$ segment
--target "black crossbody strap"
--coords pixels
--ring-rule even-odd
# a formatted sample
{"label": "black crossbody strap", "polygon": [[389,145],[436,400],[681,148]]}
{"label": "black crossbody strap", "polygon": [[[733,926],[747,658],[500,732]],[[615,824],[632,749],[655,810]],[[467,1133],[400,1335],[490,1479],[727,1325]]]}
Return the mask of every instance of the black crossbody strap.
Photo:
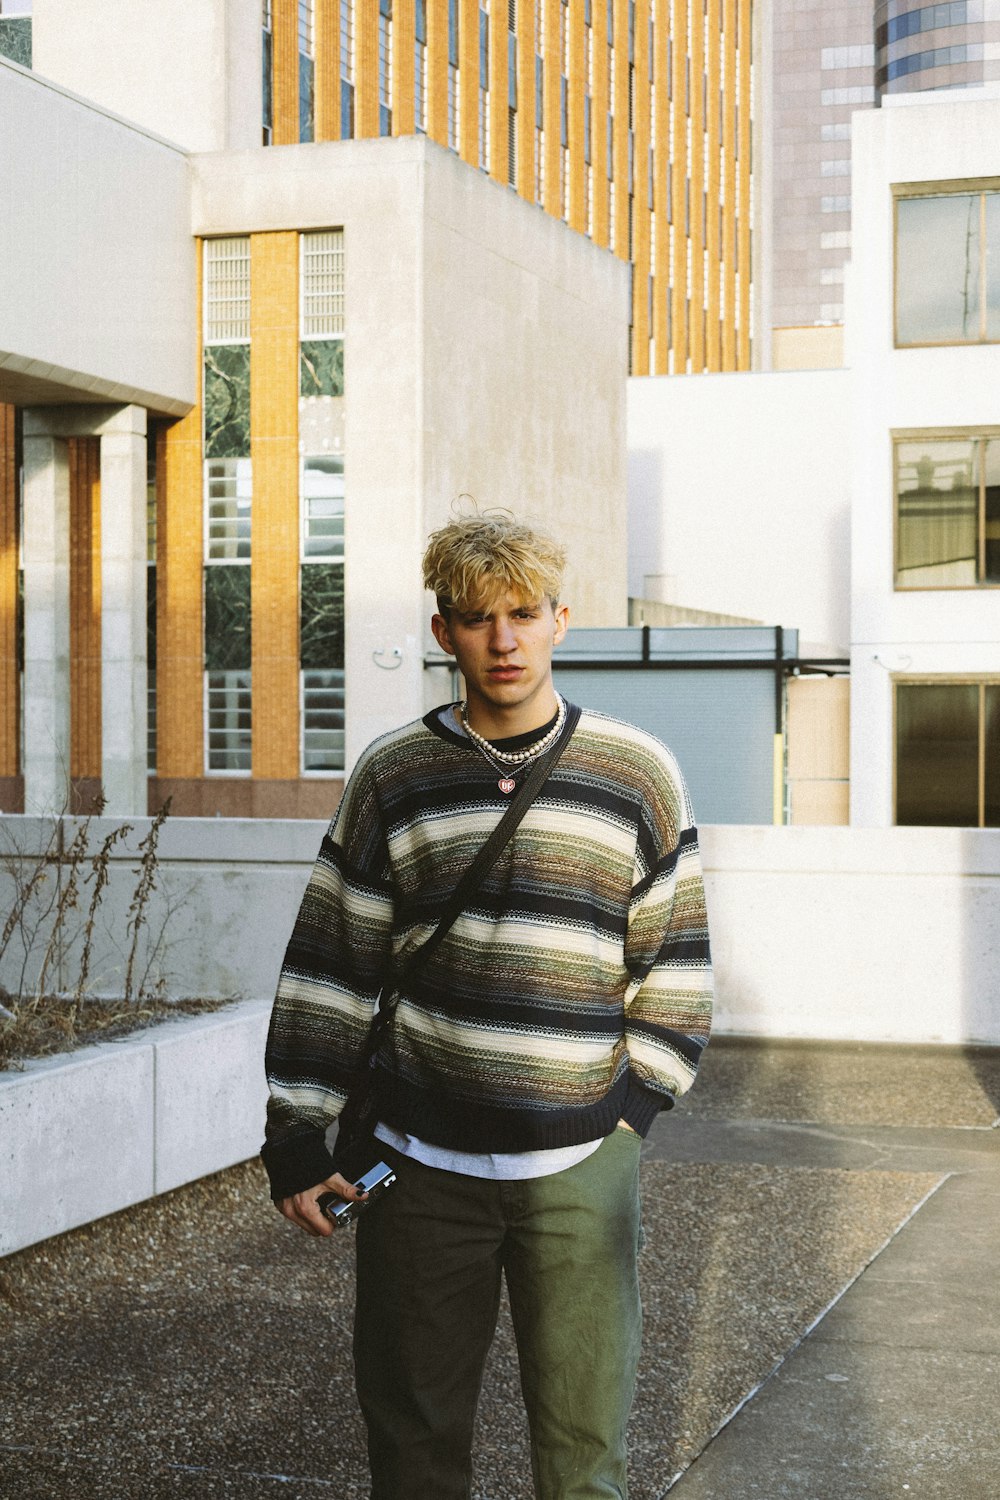
{"label": "black crossbody strap", "polygon": [[580,707],[568,704],[566,718],[558,739],[534,764],[522,786],[450,895],[432,933],[404,962],[384,989],[373,1027],[375,1034],[370,1040],[377,1046],[398,1003],[398,995],[390,994],[402,981],[410,978],[440,944],[511,838],[555,766],[574,731],[581,715]]}

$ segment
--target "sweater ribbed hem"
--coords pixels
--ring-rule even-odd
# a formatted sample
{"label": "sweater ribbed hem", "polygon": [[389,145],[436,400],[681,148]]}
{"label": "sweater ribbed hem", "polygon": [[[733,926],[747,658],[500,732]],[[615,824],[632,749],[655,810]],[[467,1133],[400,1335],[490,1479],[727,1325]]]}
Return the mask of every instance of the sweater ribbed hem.
{"label": "sweater ribbed hem", "polygon": [[515,1153],[578,1145],[610,1134],[622,1117],[629,1090],[629,1074],[623,1072],[603,1099],[580,1109],[554,1109],[527,1105],[493,1106],[432,1094],[405,1081],[381,1073],[378,1084],[379,1118],[389,1125],[438,1147],[469,1152]]}
{"label": "sweater ribbed hem", "polygon": [[654,1092],[639,1081],[631,1072],[628,1079],[628,1092],[622,1111],[622,1118],[639,1134],[645,1138],[658,1112],[672,1107],[674,1101],[670,1096]]}
{"label": "sweater ribbed hem", "polygon": [[275,1203],[316,1186],[331,1176],[335,1170],[333,1160],[325,1144],[325,1136],[322,1131],[297,1131],[289,1136],[265,1143],[260,1154],[269,1177],[271,1198]]}

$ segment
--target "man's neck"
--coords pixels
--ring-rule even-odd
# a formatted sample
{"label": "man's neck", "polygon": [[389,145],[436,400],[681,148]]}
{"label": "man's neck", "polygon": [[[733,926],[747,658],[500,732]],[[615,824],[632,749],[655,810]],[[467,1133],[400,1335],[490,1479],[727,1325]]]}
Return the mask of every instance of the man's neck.
{"label": "man's neck", "polygon": [[554,688],[550,683],[545,691],[534,694],[525,702],[508,706],[491,704],[480,698],[470,698],[465,711],[468,722],[474,730],[489,741],[520,736],[545,727],[557,713],[559,705]]}

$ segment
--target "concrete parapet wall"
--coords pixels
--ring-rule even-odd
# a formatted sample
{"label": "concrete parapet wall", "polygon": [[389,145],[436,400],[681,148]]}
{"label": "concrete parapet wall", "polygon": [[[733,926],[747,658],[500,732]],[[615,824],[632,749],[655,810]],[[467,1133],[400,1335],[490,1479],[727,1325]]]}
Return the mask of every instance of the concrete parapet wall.
{"label": "concrete parapet wall", "polygon": [[711,927],[718,988],[717,1027],[724,1032],[770,1037],[956,1044],[1000,1044],[1000,997],[995,976],[1000,938],[1000,831],[943,828],[753,827],[728,826],[703,829]]}
{"label": "concrete parapet wall", "polygon": [[169,1020],[146,1032],[58,1056],[28,1062],[22,1072],[0,1073],[0,1255],[5,1255],[251,1157],[260,1149],[266,1095],[262,1063],[269,1007],[259,1000],[202,1016]]}
{"label": "concrete parapet wall", "polygon": [[[775,1037],[956,1044],[1000,1044],[1000,1010],[995,957],[1000,945],[1000,830],[893,828],[714,826],[702,830],[718,988],[717,1027],[724,1032]],[[162,969],[170,995],[270,999],[296,912],[326,825],[313,821],[175,819],[166,823],[160,842],[160,892],[176,906],[168,925]],[[113,856],[107,913],[93,967],[103,993],[112,993],[120,973],[128,906],[135,883],[135,842],[149,826],[140,820],[126,850]],[[49,837],[46,820],[7,816],[0,821],[0,833],[29,854]],[[0,897],[7,905],[9,877],[0,866]],[[9,951],[0,979],[13,988]],[[109,824],[94,821],[92,833],[99,840]]]}

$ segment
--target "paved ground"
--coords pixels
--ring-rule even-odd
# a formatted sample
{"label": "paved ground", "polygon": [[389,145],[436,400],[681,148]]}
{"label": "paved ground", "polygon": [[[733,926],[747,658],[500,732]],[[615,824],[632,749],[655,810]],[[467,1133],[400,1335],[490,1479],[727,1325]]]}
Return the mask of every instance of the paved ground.
{"label": "paved ground", "polygon": [[[875,1500],[998,1500],[1000,1438],[996,1416],[1000,1369],[1000,1203],[1000,1054],[884,1048],[737,1045],[714,1041],[695,1090],[646,1142],[643,1167],[645,1348],[632,1430],[631,1500]],[[258,1164],[250,1163],[0,1262],[0,1496],[7,1500],[239,1496],[243,1500],[366,1496],[363,1434],[349,1379],[353,1240],[314,1242],[290,1229],[268,1206]],[[485,1383],[476,1456],[476,1500],[529,1500],[526,1449],[509,1321],[504,1313]]]}

